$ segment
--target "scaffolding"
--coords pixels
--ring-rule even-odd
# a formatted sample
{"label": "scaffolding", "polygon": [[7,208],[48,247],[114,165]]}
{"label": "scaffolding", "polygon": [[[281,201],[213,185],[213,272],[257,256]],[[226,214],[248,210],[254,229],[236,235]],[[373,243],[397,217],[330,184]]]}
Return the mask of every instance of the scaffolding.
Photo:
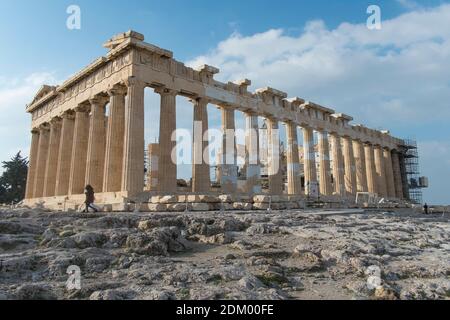
{"label": "scaffolding", "polygon": [[405,139],[402,147],[403,149],[402,155],[403,157],[403,165],[401,165],[402,175],[406,181],[403,183],[408,187],[405,191],[405,196],[407,196],[411,202],[418,204],[422,204],[422,189],[428,187],[427,179],[424,177],[420,177],[419,157],[418,153],[417,142],[413,139]]}

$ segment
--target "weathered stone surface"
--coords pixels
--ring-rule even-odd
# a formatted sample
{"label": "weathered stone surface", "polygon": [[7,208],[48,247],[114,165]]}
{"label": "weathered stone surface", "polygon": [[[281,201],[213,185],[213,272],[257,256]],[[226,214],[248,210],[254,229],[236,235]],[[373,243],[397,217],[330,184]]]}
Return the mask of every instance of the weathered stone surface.
{"label": "weathered stone surface", "polygon": [[[334,215],[324,211],[254,211],[143,213],[77,213],[38,211],[25,214],[23,209],[0,208],[0,220],[10,233],[0,235],[0,299],[236,299],[447,299],[450,288],[448,258],[449,218],[441,215],[424,217],[411,211],[383,212],[367,212],[363,214],[342,214]],[[82,272],[82,290],[66,291],[67,267],[78,265]],[[368,287],[368,278],[378,267],[380,271],[380,285],[376,288]],[[41,231],[28,234],[28,230]]]}
{"label": "weathered stone surface", "polygon": [[270,197],[266,195],[257,195],[253,197],[253,201],[256,203],[269,203],[270,201]]}
{"label": "weathered stone surface", "polygon": [[252,207],[255,210],[265,210],[269,209],[269,203],[263,202],[265,203],[261,202],[255,202]]}
{"label": "weathered stone surface", "polygon": [[164,197],[160,197],[159,202],[159,203],[164,204],[170,204],[177,203],[178,201],[178,200],[176,196],[162,196]]}
{"label": "weathered stone surface", "polygon": [[191,203],[190,208],[190,210],[195,211],[208,211],[210,207],[208,203]]}

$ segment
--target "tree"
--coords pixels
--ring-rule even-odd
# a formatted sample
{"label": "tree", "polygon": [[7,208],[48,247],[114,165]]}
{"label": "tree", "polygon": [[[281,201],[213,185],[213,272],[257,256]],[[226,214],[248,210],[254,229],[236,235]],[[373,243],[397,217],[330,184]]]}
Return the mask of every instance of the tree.
{"label": "tree", "polygon": [[20,151],[9,161],[3,161],[2,164],[4,171],[0,179],[0,203],[9,203],[14,202],[16,203],[24,199],[25,193],[27,176],[28,168],[28,162],[27,158],[23,158]]}

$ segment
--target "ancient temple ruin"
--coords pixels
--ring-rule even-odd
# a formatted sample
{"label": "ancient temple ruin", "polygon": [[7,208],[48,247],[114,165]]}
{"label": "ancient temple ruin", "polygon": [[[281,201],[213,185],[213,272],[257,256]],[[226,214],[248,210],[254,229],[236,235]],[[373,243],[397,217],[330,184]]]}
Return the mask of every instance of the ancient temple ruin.
{"label": "ancient temple ruin", "polygon": [[[222,83],[213,78],[220,70],[207,64],[195,69],[174,60],[172,52],[144,42],[144,35],[131,31],[115,36],[103,45],[109,50],[106,56],[98,59],[59,86],[43,86],[25,110],[32,115],[32,134],[29,169],[25,203],[31,205],[39,203],[54,209],[77,208],[84,200],[83,192],[85,184],[91,184],[96,191],[97,202],[110,210],[128,210],[131,203],[138,203],[141,210],[184,210],[180,203],[245,203],[242,208],[263,208],[268,196],[273,203],[284,202],[295,208],[295,204],[309,196],[311,186],[317,186],[320,199],[325,202],[354,201],[357,192],[366,192],[385,199],[408,199],[408,184],[404,167],[403,140],[393,137],[386,131],[378,131],[359,125],[351,125],[352,117],[297,97],[291,98],[284,92],[268,87],[249,92],[250,80]],[[263,117],[267,123],[268,169],[268,189],[263,192],[260,185],[258,134],[248,134],[246,138],[246,193],[237,192],[234,164],[227,162],[221,170],[221,188],[218,192],[211,189],[210,166],[201,158],[208,145],[204,138],[193,142],[192,180],[187,191],[180,191],[177,182],[177,165],[170,159],[175,143],[170,137],[176,128],[176,95],[187,97],[191,102],[194,118],[204,133],[208,128],[208,104],[218,106],[222,111],[222,128],[229,131],[235,128],[235,111],[243,112],[246,118],[246,130],[258,129],[258,117]],[[160,127],[158,149],[158,168],[152,191],[145,190],[144,90],[148,86],[160,95]],[[278,126],[285,123],[287,135],[286,156],[286,187],[280,171],[271,164],[279,154]],[[299,159],[298,127],[303,131],[304,160]],[[320,165],[316,167],[314,131],[319,139],[317,145]],[[226,149],[225,158],[236,159],[236,149]],[[224,135],[224,145],[235,136]],[[204,205],[195,208],[210,209],[215,207]],[[104,111],[109,103],[108,114]]]}

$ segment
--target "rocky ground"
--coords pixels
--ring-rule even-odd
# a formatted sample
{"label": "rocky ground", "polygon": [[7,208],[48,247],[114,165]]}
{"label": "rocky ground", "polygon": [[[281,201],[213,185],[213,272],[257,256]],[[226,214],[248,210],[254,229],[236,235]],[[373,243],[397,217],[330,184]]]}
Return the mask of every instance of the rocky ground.
{"label": "rocky ground", "polygon": [[[2,208],[0,212],[0,299],[450,299],[450,217],[441,214],[425,216],[411,212],[367,212],[360,214],[326,214],[322,211],[221,212],[149,214],[139,213],[104,213],[94,214],[49,212],[42,209],[14,209]],[[66,290],[67,268],[73,264],[81,268],[81,290]],[[381,270],[380,280],[373,280],[373,270]]]}

